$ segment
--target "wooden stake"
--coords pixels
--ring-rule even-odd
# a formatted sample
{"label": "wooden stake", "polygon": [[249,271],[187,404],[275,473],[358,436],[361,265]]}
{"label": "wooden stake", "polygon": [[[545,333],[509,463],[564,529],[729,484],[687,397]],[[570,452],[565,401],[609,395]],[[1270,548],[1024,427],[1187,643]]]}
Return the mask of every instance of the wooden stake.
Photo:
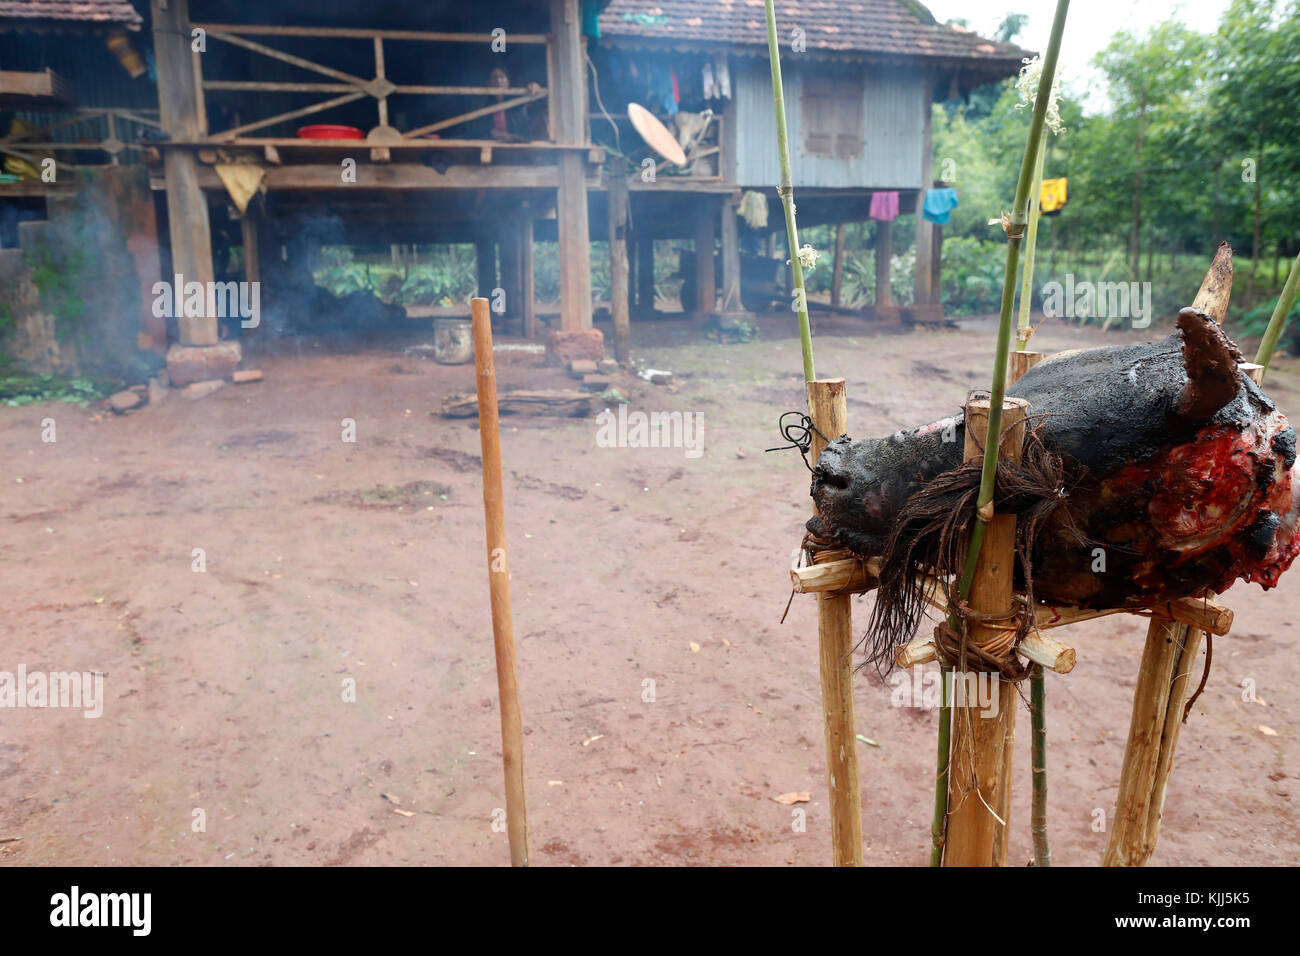
{"label": "wooden stake", "polygon": [[507,555],[496,380],[492,347],[491,317],[488,298],[474,297],[471,303],[482,458],[483,486],[491,608],[500,704],[508,834],[512,866],[529,866],[527,815],[524,781],[522,721],[518,687]]}
{"label": "wooden stake", "polygon": [[[1196,627],[1154,619],[1149,626],[1135,693],[1132,716],[1112,825],[1103,861],[1104,866],[1145,866],[1154,851],[1163,812],[1164,801],[1188,691],[1190,671],[1204,634]],[[1222,323],[1229,302],[1233,274],[1232,251],[1226,242],[1220,245],[1192,306]]]}
{"label": "wooden stake", "polygon": [[[853,640],[851,616],[851,597],[847,594],[818,593],[818,612],[821,685],[826,744],[834,866],[860,866],[862,862],[862,822],[854,718],[851,655]],[[826,445],[817,432],[833,440],[846,432],[847,406],[844,380],[837,378],[808,381],[807,392],[810,417],[815,428],[811,448],[812,460],[816,460]]]}
{"label": "wooden stake", "polygon": [[1014,350],[1009,353],[1010,361],[1008,378],[1009,384],[1013,384],[1045,357],[1044,353],[1025,350]]}
{"label": "wooden stake", "polygon": [[[993,866],[999,836],[998,823],[1006,823],[1004,794],[1011,757],[1005,752],[1013,746],[1017,695],[1015,685],[999,679],[997,714],[983,717],[976,701],[954,701],[951,760],[949,767],[950,788],[948,824],[943,863],[947,866]],[[995,615],[1008,614],[1013,606],[1015,515],[995,515],[988,524],[968,600],[973,611]],[[1003,405],[1003,437],[1000,443],[1000,459],[1019,463],[1023,449],[1027,403],[1009,398]],[[988,431],[989,400],[973,399],[967,404],[965,422],[965,460],[983,457],[978,442]],[[997,646],[1007,641],[1007,630],[974,623],[969,626],[969,641],[978,646]],[[954,669],[954,684],[963,683],[962,674]]]}

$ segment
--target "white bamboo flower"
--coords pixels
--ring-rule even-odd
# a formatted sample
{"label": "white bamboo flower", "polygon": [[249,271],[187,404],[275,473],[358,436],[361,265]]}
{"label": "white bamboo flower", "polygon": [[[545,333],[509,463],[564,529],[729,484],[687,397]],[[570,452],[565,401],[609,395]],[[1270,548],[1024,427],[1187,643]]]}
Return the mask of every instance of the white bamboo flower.
{"label": "white bamboo flower", "polygon": [[[1036,56],[1031,59],[1024,59],[1022,68],[1016,82],[1016,88],[1021,102],[1015,105],[1017,109],[1034,108],[1043,66],[1041,57]],[[1064,130],[1059,112],[1059,75],[1054,75],[1044,120],[1046,127],[1058,135]]]}
{"label": "white bamboo flower", "polygon": [[[811,244],[806,243],[799,249],[798,256],[802,268],[810,272],[815,271],[817,259],[821,257],[822,253],[811,246]],[[791,260],[787,260],[787,264],[791,264]]]}

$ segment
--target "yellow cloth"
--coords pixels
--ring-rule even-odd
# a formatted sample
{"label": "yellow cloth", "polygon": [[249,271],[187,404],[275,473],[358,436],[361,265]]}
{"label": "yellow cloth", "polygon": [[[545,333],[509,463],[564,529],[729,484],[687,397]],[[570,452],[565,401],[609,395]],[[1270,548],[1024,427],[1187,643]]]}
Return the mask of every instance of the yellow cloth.
{"label": "yellow cloth", "polygon": [[[19,176],[25,180],[38,181],[42,180],[40,159],[52,158],[53,153],[42,151],[33,153],[23,149],[38,160],[33,163],[15,156],[5,156],[3,164],[3,172]],[[13,118],[7,136],[12,138],[39,132],[40,128],[19,118]],[[12,145],[22,151],[22,139]]]}
{"label": "yellow cloth", "polygon": [[1066,204],[1068,200],[1068,181],[1066,177],[1043,180],[1041,184],[1040,203],[1040,210],[1043,215],[1052,215],[1058,213]]}
{"label": "yellow cloth", "polygon": [[260,188],[264,177],[264,171],[260,166],[249,164],[215,164],[215,170],[242,215],[246,210],[248,203]]}

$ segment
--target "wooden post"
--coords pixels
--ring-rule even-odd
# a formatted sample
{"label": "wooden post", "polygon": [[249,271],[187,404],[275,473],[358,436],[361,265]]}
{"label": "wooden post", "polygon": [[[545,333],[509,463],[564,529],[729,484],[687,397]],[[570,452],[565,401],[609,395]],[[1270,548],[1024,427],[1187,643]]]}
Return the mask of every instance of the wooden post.
{"label": "wooden post", "polygon": [[1044,358],[1044,353],[1026,350],[1014,350],[1010,353],[1008,373],[1008,385],[1016,383],[1027,372]]}
{"label": "wooden post", "polygon": [[497,288],[496,251],[493,239],[480,238],[475,241],[477,291],[480,296],[491,299],[493,295],[493,290]]}
{"label": "wooden post", "polygon": [[[943,865],[948,866],[993,866],[998,839],[999,811],[1005,802],[1002,790],[1009,774],[1014,737],[1017,696],[1015,685],[997,678],[997,713],[986,716],[974,696],[977,678],[953,669],[954,688],[949,810]],[[983,614],[1006,615],[1013,607],[1016,516],[996,514],[988,524],[968,599],[972,610]],[[1005,400],[1000,460],[1017,463],[1022,457],[1028,403],[1015,399]],[[989,400],[971,399],[965,409],[965,461],[983,457],[981,446],[988,427]],[[969,626],[969,642],[1003,654],[1010,653],[1008,630],[971,622]]]}
{"label": "wooden post", "polygon": [[[589,222],[585,175],[586,155],[578,151],[564,151],[559,158],[559,185],[557,193],[557,225],[561,294],[561,325],[564,330],[583,330],[592,328]],[[581,145],[587,143],[586,88],[586,67],[581,35],[581,18],[578,0],[550,0],[553,61],[553,81],[549,88],[548,106],[553,119],[556,142],[566,145]]]}
{"label": "wooden post", "polygon": [[655,258],[654,237],[649,231],[644,229],[638,234],[637,243],[638,265],[637,270],[638,292],[638,308],[652,313],[655,308]]}
{"label": "wooden post", "polygon": [[[819,652],[823,710],[826,745],[834,866],[860,866],[862,862],[862,824],[854,716],[851,654],[854,640],[851,616],[851,597],[846,595],[818,593]],[[844,379],[837,378],[807,382],[807,392],[810,417],[815,428],[812,438],[811,460],[815,461],[825,446],[818,432],[833,440],[847,431],[847,403]]]}
{"label": "wooden post", "polygon": [[[1176,749],[1189,685],[1190,672],[1203,638],[1203,631],[1185,624],[1154,619],[1150,623],[1134,696],[1134,703],[1113,820],[1103,861],[1104,866],[1145,866],[1154,851],[1158,837],[1168,779]],[[1223,243],[1219,248],[1192,306],[1222,322],[1229,302],[1233,275],[1232,250]]]}
{"label": "wooden post", "polygon": [[500,285],[505,293],[506,316],[511,320],[509,328],[513,329],[515,320],[519,321],[520,332],[522,333],[522,290],[520,238],[520,230],[518,221],[511,220],[504,223],[504,229],[499,246],[500,268]]}
{"label": "wooden post", "polygon": [[932,241],[933,249],[931,258],[929,304],[942,304],[941,286],[943,225],[932,224]]}
{"label": "wooden post", "polygon": [[525,210],[525,215],[520,222],[520,246],[521,296],[523,311],[523,334],[530,340],[537,339],[539,332],[539,325],[536,310],[534,268],[534,223],[530,210]]}
{"label": "wooden post", "polygon": [[697,208],[695,231],[695,247],[694,252],[696,277],[694,310],[698,316],[714,313],[716,297],[716,280],[714,259],[716,203],[702,199]]}
{"label": "wooden post", "polygon": [[529,866],[528,830],[523,763],[523,737],[516,664],[504,514],[504,503],[496,380],[492,348],[491,315],[487,298],[475,297],[471,302],[481,449],[489,584],[502,732],[502,744],[506,797],[507,828],[512,866]]}
{"label": "wooden post", "polygon": [[[917,191],[915,215],[915,243],[914,304],[919,306],[931,304],[930,296],[934,286],[933,239],[933,225],[923,216],[923,201],[926,189]],[[931,105],[928,97],[923,97],[922,152],[922,183],[932,184],[932,138]]]}
{"label": "wooden post", "polygon": [[621,171],[616,171],[609,179],[607,196],[609,209],[608,236],[611,265],[611,317],[613,326],[615,358],[621,364],[626,366],[630,361],[629,268],[627,251],[628,189],[626,178]]}
{"label": "wooden post", "polygon": [[728,200],[724,200],[721,209],[721,229],[720,234],[721,244],[722,278],[721,309],[722,313],[735,313],[743,311],[741,295],[741,265],[739,245],[739,227],[735,204]]}
{"label": "wooden post", "polygon": [[[194,81],[194,64],[191,58],[188,0],[152,0],[151,7],[156,64],[160,122],[171,139],[192,140],[200,135],[198,96]],[[163,145],[165,182],[173,273],[183,276],[183,282],[197,281],[207,287],[214,279],[209,213],[206,199],[199,184],[194,151]],[[219,339],[217,315],[196,317],[182,316],[177,319],[180,342],[185,345],[216,345]],[[183,289],[175,289],[175,295],[181,296]]]}
{"label": "wooden post", "polygon": [[[262,217],[258,210],[258,203],[255,199],[247,207],[242,215],[240,223],[243,249],[244,276],[245,282],[261,284],[261,249]],[[242,334],[258,335],[261,330],[260,323],[242,330]]]}
{"label": "wooden post", "polygon": [[249,283],[260,282],[261,275],[260,260],[260,217],[256,210],[256,202],[251,202],[242,215],[240,223],[243,252],[244,278]]}
{"label": "wooden post", "polygon": [[831,291],[831,305],[838,308],[841,304],[841,298],[843,274],[843,260],[845,251],[846,223],[839,223],[836,228]]}
{"label": "wooden post", "polygon": [[638,273],[639,239],[637,232],[629,223],[627,234],[627,247],[626,252],[629,266],[628,287],[629,307],[630,311],[638,306],[638,296],[639,292]]}
{"label": "wooden post", "polygon": [[1172,621],[1152,619],[1140,668],[1114,817],[1103,861],[1104,866],[1144,866],[1156,846],[1164,800],[1164,791],[1181,724],[1182,713],[1188,690],[1187,681],[1203,632]]}
{"label": "wooden post", "polygon": [[876,283],[875,296],[875,306],[892,306],[891,272],[892,252],[892,221],[876,221],[875,278]]}

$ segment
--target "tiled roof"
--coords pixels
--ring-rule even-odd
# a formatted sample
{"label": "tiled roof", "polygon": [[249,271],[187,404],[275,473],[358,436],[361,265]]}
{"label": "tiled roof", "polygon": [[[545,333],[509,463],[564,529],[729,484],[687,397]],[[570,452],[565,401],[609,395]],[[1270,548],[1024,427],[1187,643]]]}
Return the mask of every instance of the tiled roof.
{"label": "tiled roof", "polygon": [[0,27],[4,26],[6,21],[25,21],[30,24],[46,21],[56,21],[62,24],[97,25],[109,26],[114,25],[137,29],[141,26],[142,20],[139,14],[128,0],[0,0]]}
{"label": "tiled roof", "polygon": [[[784,46],[797,26],[803,30],[808,52],[835,55],[880,55],[984,61],[988,64],[1018,63],[1027,53],[1013,44],[997,43],[960,28],[938,24],[926,8],[914,0],[775,0],[777,27]],[[764,0],[612,0],[600,17],[601,36],[616,46],[703,46],[723,43],[740,47],[762,47],[765,56],[767,38]]]}

